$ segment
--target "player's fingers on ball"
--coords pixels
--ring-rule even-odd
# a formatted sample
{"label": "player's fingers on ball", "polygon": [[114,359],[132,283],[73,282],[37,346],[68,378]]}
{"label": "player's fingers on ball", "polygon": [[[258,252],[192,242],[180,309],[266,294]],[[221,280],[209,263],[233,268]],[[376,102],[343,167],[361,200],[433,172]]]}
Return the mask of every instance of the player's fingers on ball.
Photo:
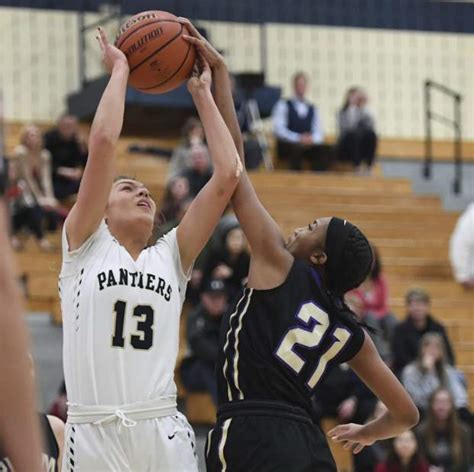
{"label": "player's fingers on ball", "polygon": [[104,49],[104,45],[102,40],[102,36],[101,38],[99,27],[97,30],[97,33],[96,38],[102,50]]}
{"label": "player's fingers on ball", "polygon": [[108,41],[107,36],[105,32],[102,27],[98,27],[98,29],[99,35],[104,46],[106,46],[108,45]]}
{"label": "player's fingers on ball", "polygon": [[185,26],[187,27],[192,36],[194,36],[198,38],[202,38],[202,36],[197,29],[192,23],[191,21],[185,18],[183,18]]}

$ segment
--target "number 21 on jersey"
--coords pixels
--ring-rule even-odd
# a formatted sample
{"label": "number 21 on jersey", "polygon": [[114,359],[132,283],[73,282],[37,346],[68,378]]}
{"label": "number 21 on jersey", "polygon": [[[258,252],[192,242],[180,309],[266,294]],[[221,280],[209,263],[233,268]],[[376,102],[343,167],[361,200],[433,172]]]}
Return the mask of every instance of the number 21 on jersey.
{"label": "number 21 on jersey", "polygon": [[[297,326],[289,330],[282,340],[275,354],[282,361],[297,374],[300,372],[307,361],[294,351],[294,347],[298,345],[313,349],[318,347],[324,338],[330,327],[330,322],[328,314],[311,301],[303,304],[296,315],[299,321]],[[336,357],[350,339],[351,333],[346,329],[341,327],[337,327],[331,332],[333,340],[330,346],[321,356],[315,369],[306,384],[310,389],[314,389],[317,384],[320,380],[326,369],[329,361]],[[309,327],[312,319],[315,323],[311,330]]]}

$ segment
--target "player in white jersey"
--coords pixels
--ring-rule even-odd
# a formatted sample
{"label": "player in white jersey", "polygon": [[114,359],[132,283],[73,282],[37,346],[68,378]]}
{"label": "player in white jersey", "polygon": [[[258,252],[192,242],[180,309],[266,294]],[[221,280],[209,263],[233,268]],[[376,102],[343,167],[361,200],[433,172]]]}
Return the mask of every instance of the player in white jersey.
{"label": "player in white jersey", "polygon": [[98,471],[197,471],[193,432],[186,419],[176,409],[176,389],[173,376],[178,349],[179,318],[192,264],[212,233],[238,182],[241,168],[235,146],[210,92],[211,72],[206,62],[199,57],[199,70],[187,83],[204,127],[214,170],[212,177],[194,200],[179,225],[151,246],[147,247],[152,231],[156,207],[144,185],[132,179],[120,178],[114,182],[116,147],[123,121],[125,94],[129,68],[124,54],[108,43],[103,31],[99,30],[99,41],[103,50],[104,62],[111,76],[97,109],[90,133],[89,155],[77,200],[66,221],[63,233],[63,261],[60,278],[64,331],[64,369],[69,402],[63,470]]}

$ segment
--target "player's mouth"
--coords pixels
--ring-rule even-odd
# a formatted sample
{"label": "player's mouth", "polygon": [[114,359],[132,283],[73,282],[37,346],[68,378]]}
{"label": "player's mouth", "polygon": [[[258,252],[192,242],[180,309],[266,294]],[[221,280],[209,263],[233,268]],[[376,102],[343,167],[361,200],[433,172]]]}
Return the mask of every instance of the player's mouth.
{"label": "player's mouth", "polygon": [[137,202],[137,206],[147,208],[149,210],[153,209],[151,207],[151,206],[150,202],[146,199],[140,199],[138,203]]}

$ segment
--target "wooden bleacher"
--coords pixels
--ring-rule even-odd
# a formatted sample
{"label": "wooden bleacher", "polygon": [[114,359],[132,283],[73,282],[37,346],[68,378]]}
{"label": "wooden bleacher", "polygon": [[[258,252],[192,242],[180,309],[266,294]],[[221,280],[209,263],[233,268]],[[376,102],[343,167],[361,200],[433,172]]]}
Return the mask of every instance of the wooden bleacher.
{"label": "wooden bleacher", "polygon": [[[404,317],[404,295],[409,287],[425,287],[432,294],[432,313],[446,325],[456,352],[458,365],[465,372],[469,387],[470,404],[474,405],[474,294],[465,290],[453,281],[448,258],[448,241],[459,214],[444,212],[438,197],[414,195],[408,179],[390,179],[380,176],[368,177],[340,174],[318,174],[277,171],[270,174],[263,171],[250,175],[262,201],[281,226],[285,234],[321,216],[339,215],[350,220],[361,228],[379,249],[385,272],[389,281],[392,309],[399,318]],[[18,253],[19,272],[27,276],[28,310],[51,312],[56,323],[61,322],[57,289],[57,277],[60,266],[60,239],[58,233],[50,238],[57,248],[52,254],[41,253],[30,240],[25,250]],[[155,158],[128,154],[126,150],[130,143],[144,140],[128,138],[121,141],[118,173],[129,175],[143,181],[150,189],[155,199],[159,201],[164,191],[167,169],[167,161]],[[206,395],[187,394],[187,401],[190,422],[207,423],[214,418],[215,411]],[[415,158],[412,152],[405,154]],[[185,353],[182,345],[179,353]],[[181,338],[184,343],[184,329]]]}

